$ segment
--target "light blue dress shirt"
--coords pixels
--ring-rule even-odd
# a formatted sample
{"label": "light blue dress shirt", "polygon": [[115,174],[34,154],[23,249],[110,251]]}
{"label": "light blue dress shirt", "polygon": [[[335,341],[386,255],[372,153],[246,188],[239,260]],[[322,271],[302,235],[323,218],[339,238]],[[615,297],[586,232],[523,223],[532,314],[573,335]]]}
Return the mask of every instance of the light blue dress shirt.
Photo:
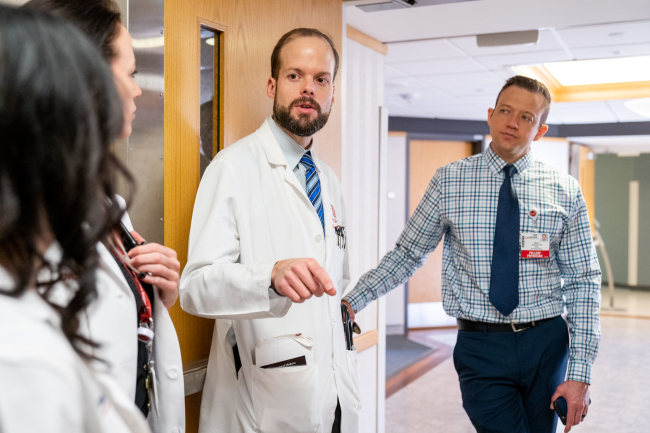
{"label": "light blue dress shirt", "polygon": [[519,259],[519,306],[506,318],[489,302],[492,254],[499,191],[504,179],[503,167],[507,164],[490,147],[484,152],[440,168],[432,179],[424,196],[397,242],[395,249],[384,257],[378,267],[362,276],[353,291],[344,298],[358,312],[370,302],[403,283],[422,265],[444,236],[442,284],[443,307],[448,315],[468,320],[498,323],[522,323],[560,316],[567,308],[567,320],[571,337],[568,379],[591,383],[591,369],[597,353],[600,336],[599,312],[600,306],[601,273],[591,234],[586,205],[577,180],[535,159],[530,152],[514,164],[518,171],[512,181],[516,189],[520,207],[520,225],[522,233],[534,231],[535,221],[529,217],[529,210],[538,209],[536,224],[540,232],[550,236],[550,258]]}
{"label": "light blue dress shirt", "polygon": [[306,192],[306,173],[307,169],[299,162],[302,157],[309,149],[306,150],[301,146],[282,129],[271,117],[267,119],[268,124],[284,155],[289,167],[292,169],[295,176],[305,192]]}

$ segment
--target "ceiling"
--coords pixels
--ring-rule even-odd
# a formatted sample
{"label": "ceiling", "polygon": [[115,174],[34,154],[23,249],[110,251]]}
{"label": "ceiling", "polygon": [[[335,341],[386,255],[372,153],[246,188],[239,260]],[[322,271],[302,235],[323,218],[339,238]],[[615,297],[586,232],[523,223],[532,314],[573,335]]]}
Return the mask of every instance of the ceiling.
{"label": "ceiling", "polygon": [[[521,1],[503,0],[482,0],[366,13],[357,7],[346,7],[346,20],[348,24],[387,44],[390,50],[385,60],[386,103],[392,116],[476,120],[484,120],[505,80],[514,75],[513,65],[626,56],[650,55],[650,2],[646,0],[620,0],[614,9],[611,2],[602,0],[544,0],[528,0],[524,8]],[[552,104],[548,122],[554,124],[650,121],[625,108],[623,100]],[[475,34],[540,29],[538,44],[482,48],[477,47]]]}

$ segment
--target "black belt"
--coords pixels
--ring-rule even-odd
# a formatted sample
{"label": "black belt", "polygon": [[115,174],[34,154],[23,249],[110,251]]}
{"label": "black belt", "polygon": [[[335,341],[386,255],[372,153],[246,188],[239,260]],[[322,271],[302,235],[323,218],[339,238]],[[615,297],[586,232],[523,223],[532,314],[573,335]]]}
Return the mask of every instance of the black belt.
{"label": "black belt", "polygon": [[484,332],[485,329],[488,332],[520,332],[534,327],[547,321],[552,320],[560,316],[524,323],[515,323],[501,324],[484,322],[472,321],[458,318],[457,321],[458,329],[462,331],[479,332]]}

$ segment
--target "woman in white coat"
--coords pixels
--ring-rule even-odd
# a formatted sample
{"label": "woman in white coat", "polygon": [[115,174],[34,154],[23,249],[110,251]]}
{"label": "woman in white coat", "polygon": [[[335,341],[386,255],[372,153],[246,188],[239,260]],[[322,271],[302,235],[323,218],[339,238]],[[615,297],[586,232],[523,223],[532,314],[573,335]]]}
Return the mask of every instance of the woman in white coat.
{"label": "woman in white coat", "polygon": [[[126,212],[121,221],[138,245],[125,254],[115,236],[97,246],[100,258],[97,274],[98,299],[90,306],[82,319],[82,332],[100,345],[93,352],[104,363],[96,363],[95,367],[115,379],[121,387],[147,418],[155,433],[177,433],[185,430],[184,390],[181,354],[177,336],[168,311],[177,299],[180,265],[173,250],[155,243],[143,245],[144,241],[134,230]],[[122,100],[124,118],[120,138],[127,138],[131,133],[131,124],[135,116],[135,100],[142,92],[135,82],[135,58],[130,35],[122,24],[119,9],[113,0],[31,0],[25,6],[50,12],[69,20],[86,33],[100,51],[113,72],[113,77]],[[143,327],[153,332],[153,339],[149,345],[138,339]],[[152,318],[143,324],[143,311],[148,304]],[[120,196],[115,201],[125,209],[127,205]]]}
{"label": "woman in white coat", "polygon": [[[122,127],[121,105],[111,74],[90,42],[69,24],[44,13],[0,6],[0,192],[0,433],[148,433],[149,429],[142,415],[111,378],[96,375],[89,366],[92,343],[79,333],[77,317],[95,296],[95,268],[99,259],[95,246],[120,220],[122,210],[115,204],[105,206],[106,198],[113,196],[115,171],[121,168],[108,149]],[[68,301],[59,307],[48,303],[45,295],[55,285],[68,293]]]}

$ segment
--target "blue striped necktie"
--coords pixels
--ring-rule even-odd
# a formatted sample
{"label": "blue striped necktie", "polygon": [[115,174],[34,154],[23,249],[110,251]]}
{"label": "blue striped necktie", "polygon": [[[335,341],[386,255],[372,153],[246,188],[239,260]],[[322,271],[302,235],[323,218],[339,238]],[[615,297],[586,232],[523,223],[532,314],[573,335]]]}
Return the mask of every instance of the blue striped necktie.
{"label": "blue striped necktie", "polygon": [[321,189],[319,177],[315,165],[311,156],[310,151],[306,151],[299,162],[306,168],[306,191],[309,198],[320,219],[324,231],[324,214],[321,193]]}
{"label": "blue striped necktie", "polygon": [[519,258],[520,254],[519,239],[519,205],[517,193],[511,179],[518,170],[514,165],[508,164],[503,169],[505,178],[500,188],[497,209],[492,258],[489,297],[490,301],[503,316],[508,316],[519,304],[518,284],[519,280]]}

